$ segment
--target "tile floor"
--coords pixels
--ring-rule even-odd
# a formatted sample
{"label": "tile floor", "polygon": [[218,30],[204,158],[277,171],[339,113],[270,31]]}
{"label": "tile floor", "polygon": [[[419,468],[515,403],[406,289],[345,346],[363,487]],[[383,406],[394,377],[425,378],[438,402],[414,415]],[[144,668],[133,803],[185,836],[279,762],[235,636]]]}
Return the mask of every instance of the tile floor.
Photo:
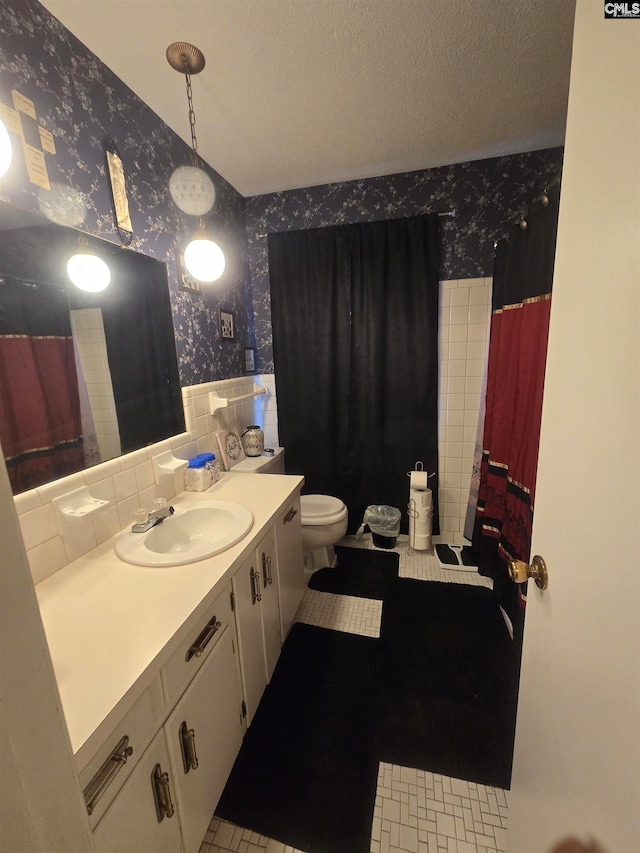
{"label": "tile floor", "polygon": [[[507,791],[419,770],[380,762],[371,841],[371,853],[503,853],[507,852]],[[379,638],[382,605],[379,601],[307,590],[296,619],[309,624]],[[280,842],[214,818],[200,849],[200,853],[305,853]],[[435,557],[423,552],[411,552],[405,537],[399,537],[396,550],[400,556],[399,577],[485,586],[491,587],[491,581],[473,572],[441,569]],[[353,547],[374,548],[369,534],[359,540],[346,536],[341,544]],[[350,853],[350,851],[327,851],[327,853]]]}

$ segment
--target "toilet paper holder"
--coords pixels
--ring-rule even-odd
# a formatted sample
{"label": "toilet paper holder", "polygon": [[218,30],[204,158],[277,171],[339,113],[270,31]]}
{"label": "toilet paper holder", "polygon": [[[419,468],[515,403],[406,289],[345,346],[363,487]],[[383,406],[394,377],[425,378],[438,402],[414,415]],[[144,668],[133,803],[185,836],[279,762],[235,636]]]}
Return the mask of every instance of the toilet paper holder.
{"label": "toilet paper holder", "polygon": [[410,479],[410,488],[419,491],[425,491],[428,487],[428,479],[434,476],[436,472],[429,474],[424,470],[424,465],[421,461],[417,461],[415,464],[414,470],[407,472],[407,475]]}

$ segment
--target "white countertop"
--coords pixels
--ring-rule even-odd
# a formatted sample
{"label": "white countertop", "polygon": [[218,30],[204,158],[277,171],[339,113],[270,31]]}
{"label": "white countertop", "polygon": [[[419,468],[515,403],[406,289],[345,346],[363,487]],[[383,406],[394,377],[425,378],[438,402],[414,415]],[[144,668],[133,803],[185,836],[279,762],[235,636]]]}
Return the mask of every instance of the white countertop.
{"label": "white countertop", "polygon": [[155,677],[190,629],[191,623],[203,614],[256,545],[277,513],[304,482],[301,476],[226,473],[221,481],[205,492],[184,492],[171,502],[175,505],[198,500],[228,500],[244,504],[254,515],[253,527],[240,542],[219,555],[183,566],[157,568],[134,566],[119,560],[114,551],[115,536],[37,585],[36,591],[73,750],[80,767],[84,766],[99,743],[119,722]]}

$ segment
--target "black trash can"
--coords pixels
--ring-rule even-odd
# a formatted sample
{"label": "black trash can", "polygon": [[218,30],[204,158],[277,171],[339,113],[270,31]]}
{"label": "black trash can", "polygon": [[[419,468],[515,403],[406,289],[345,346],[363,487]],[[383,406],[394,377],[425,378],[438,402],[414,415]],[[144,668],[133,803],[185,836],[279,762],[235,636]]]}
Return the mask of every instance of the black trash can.
{"label": "black trash can", "polygon": [[401,511],[397,508],[384,505],[370,505],[365,511],[362,523],[356,535],[358,538],[363,534],[366,525],[371,530],[373,543],[376,547],[387,549],[393,549],[396,545],[400,527]]}

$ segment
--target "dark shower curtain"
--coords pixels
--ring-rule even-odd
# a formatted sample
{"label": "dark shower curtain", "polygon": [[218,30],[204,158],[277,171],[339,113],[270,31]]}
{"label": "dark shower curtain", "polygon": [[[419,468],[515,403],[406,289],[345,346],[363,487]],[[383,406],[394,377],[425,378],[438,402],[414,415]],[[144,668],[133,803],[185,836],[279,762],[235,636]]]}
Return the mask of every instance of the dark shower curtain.
{"label": "dark shower curtain", "polygon": [[[286,450],[286,471],[305,474],[305,492],[338,495],[349,508],[349,532],[357,530],[367,504],[388,504],[402,510],[402,531],[407,531],[408,472],[420,459],[429,473],[437,472],[438,318],[439,244],[436,214],[409,218],[268,235],[272,318],[280,439]],[[434,501],[434,532],[438,531],[437,475],[429,481]]]}
{"label": "dark shower curtain", "polygon": [[529,562],[535,494],[538,453],[560,190],[557,185],[549,194],[549,204],[535,203],[527,218],[526,230],[514,225],[508,237],[497,246],[493,286],[492,312],[487,373],[486,409],[477,508],[472,542],[479,557],[479,573],[492,578],[497,599],[515,626],[524,604],[523,590],[511,582],[508,575],[508,562],[511,557]]}
{"label": "dark shower curtain", "polygon": [[84,465],[84,456],[78,385],[67,295],[64,289],[5,277],[0,287],[0,438],[13,491],[17,494],[80,470]]}
{"label": "dark shower curtain", "polygon": [[111,260],[112,281],[109,289],[102,294],[100,300],[122,452],[127,453],[183,431],[182,401],[177,363],[175,357],[175,339],[173,327],[166,319],[171,316],[170,296],[165,274],[149,264],[146,257],[128,253],[125,258]]}

